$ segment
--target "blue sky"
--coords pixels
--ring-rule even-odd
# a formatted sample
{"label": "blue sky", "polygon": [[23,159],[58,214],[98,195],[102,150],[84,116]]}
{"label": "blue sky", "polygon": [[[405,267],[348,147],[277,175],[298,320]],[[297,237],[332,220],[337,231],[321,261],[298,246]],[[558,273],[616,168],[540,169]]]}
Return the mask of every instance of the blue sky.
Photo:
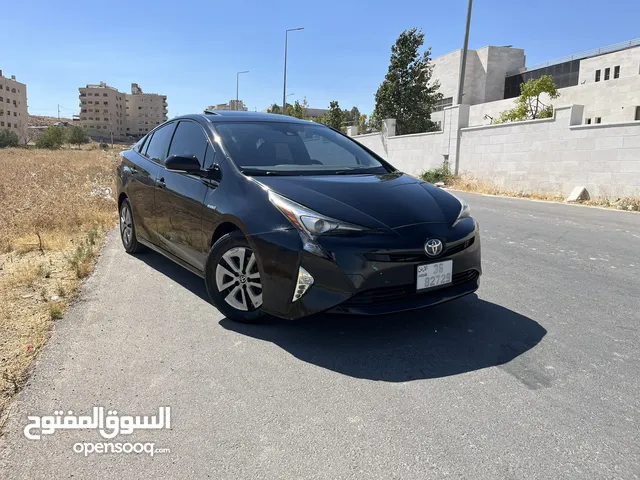
{"label": "blue sky", "polygon": [[[196,0],[144,2],[77,0],[4,2],[1,10],[3,21],[0,69],[27,84],[30,114],[55,115],[59,103],[66,117],[78,113],[78,86],[103,81],[127,93],[132,82],[137,82],[145,92],[168,94],[169,115],[199,112],[208,105],[235,99],[237,71],[250,70],[240,77],[240,97],[251,110],[261,110],[282,99],[284,29],[304,26],[304,31],[290,33],[287,92],[296,93],[288,100],[307,98],[311,107],[326,108],[331,100],[338,100],[343,109],[357,105],[362,112],[370,113],[374,104],[374,95],[387,70],[391,46],[404,28],[422,27],[435,57],[462,47],[467,0],[432,1],[326,0],[319,2],[279,0],[259,0],[204,1]],[[640,37],[640,2],[636,0],[611,0],[606,2],[589,0],[538,0],[534,2],[475,0],[469,48],[508,44],[525,49],[529,65],[590,49]]]}

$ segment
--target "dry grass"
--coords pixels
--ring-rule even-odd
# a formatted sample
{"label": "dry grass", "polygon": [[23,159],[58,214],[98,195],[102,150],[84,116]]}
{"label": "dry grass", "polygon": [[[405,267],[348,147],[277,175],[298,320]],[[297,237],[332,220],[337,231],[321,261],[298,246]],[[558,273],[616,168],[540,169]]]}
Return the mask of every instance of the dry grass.
{"label": "dry grass", "polygon": [[0,427],[3,419],[3,411],[12,395],[19,391],[25,383],[30,363],[46,341],[53,321],[59,319],[74,296],[80,283],[91,271],[104,234],[117,220],[113,191],[114,168],[117,161],[117,151],[87,150],[68,150],[2,149],[0,153],[0,248]]}
{"label": "dry grass", "polygon": [[[452,176],[447,182],[447,186],[453,189],[458,190],[478,193],[535,199],[560,202],[564,202],[566,197],[559,189],[557,192],[533,192],[526,190],[519,190],[507,189],[489,180],[483,179],[478,179],[468,176],[462,175],[460,176]],[[640,211],[640,196],[624,196],[603,195],[580,203],[586,205],[606,207],[630,211]]]}

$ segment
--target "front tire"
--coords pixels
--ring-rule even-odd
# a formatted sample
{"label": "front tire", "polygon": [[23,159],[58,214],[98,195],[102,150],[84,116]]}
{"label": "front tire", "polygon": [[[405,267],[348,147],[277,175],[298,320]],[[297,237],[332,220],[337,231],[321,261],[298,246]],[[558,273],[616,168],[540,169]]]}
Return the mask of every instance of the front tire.
{"label": "front tire", "polygon": [[212,302],[221,313],[231,320],[243,323],[254,323],[264,320],[267,316],[260,308],[262,304],[262,285],[257,256],[253,251],[245,237],[239,232],[232,232],[221,237],[212,247],[207,258],[205,281],[208,292]]}
{"label": "front tire", "polygon": [[135,253],[139,253],[145,250],[145,247],[137,241],[135,226],[130,202],[126,197],[120,205],[120,232],[122,243],[126,252],[131,254]]}

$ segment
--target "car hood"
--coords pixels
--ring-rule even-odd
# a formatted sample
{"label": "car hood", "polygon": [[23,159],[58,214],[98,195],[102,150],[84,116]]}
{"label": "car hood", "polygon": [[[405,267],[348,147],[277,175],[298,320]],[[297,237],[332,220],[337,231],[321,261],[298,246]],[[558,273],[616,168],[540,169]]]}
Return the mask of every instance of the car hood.
{"label": "car hood", "polygon": [[454,223],[461,209],[458,199],[432,185],[400,172],[393,172],[387,174],[292,176],[264,176],[252,177],[255,181],[292,200],[325,215],[341,220],[373,228],[387,227],[392,229],[419,223]]}

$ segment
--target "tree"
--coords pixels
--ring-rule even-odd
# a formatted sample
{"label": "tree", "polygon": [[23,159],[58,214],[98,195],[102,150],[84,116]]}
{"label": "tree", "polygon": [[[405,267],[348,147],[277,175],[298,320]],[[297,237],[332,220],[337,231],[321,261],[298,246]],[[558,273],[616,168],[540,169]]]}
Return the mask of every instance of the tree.
{"label": "tree", "polygon": [[415,28],[403,31],[392,48],[389,68],[384,80],[378,89],[375,96],[375,106],[373,115],[379,127],[383,119],[396,118],[396,133],[400,135],[438,130],[436,124],[430,120],[430,116],[436,102],[443,97],[438,91],[440,85],[438,81],[431,81],[433,66],[430,61],[431,47],[427,48],[421,55],[418,50],[424,44],[424,32]]}
{"label": "tree", "polygon": [[550,104],[547,105],[540,100],[541,95],[546,94],[552,100],[557,99],[560,95],[551,75],[544,75],[537,79],[531,79],[521,85],[521,95],[516,101],[516,106],[510,110],[505,111],[500,114],[499,118],[493,120],[493,123],[499,123],[548,118],[552,117],[553,113],[553,106]]}
{"label": "tree", "polygon": [[292,116],[296,118],[303,119],[304,117],[305,111],[300,102],[296,100],[293,107],[292,108]]}
{"label": "tree", "polygon": [[15,147],[19,145],[20,139],[16,132],[12,131],[8,129],[0,130],[0,148]]}
{"label": "tree", "polygon": [[353,125],[358,126],[360,121],[360,112],[358,108],[359,107],[353,106],[349,113],[348,120],[350,125]]}
{"label": "tree", "polygon": [[365,114],[360,114],[359,118],[358,129],[359,133],[362,134],[366,133],[367,129],[367,115]]}
{"label": "tree", "polygon": [[36,139],[36,145],[38,148],[57,149],[63,145],[65,141],[65,132],[64,128],[51,125]]}
{"label": "tree", "polygon": [[331,101],[329,106],[329,110],[326,116],[326,121],[324,122],[326,125],[339,130],[342,128],[342,124],[344,120],[343,113],[339,106],[339,101]]}
{"label": "tree", "polygon": [[268,113],[277,114],[281,114],[282,112],[281,108],[276,104],[274,102],[267,110]]}
{"label": "tree", "polygon": [[75,125],[70,127],[68,134],[68,139],[69,143],[77,145],[88,143],[90,139],[89,137],[83,128],[77,125]]}

